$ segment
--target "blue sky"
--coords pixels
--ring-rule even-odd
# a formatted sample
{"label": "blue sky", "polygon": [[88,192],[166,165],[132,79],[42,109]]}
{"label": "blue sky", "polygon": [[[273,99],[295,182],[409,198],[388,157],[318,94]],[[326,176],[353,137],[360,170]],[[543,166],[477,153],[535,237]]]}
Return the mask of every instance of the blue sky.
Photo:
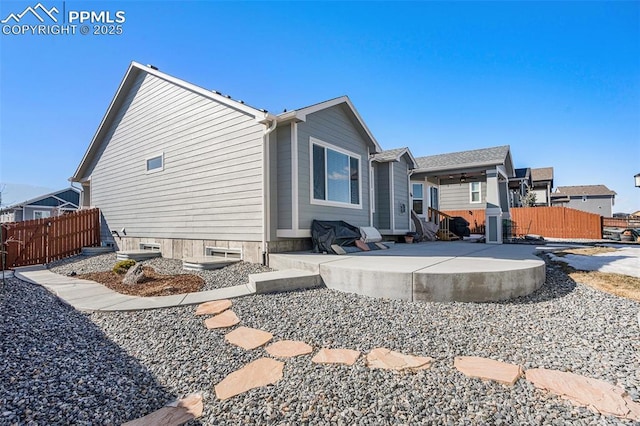
{"label": "blue sky", "polygon": [[[106,2],[42,1],[43,6],[68,10],[124,11],[123,35],[0,35],[0,181],[58,188],[68,185],[131,60],[153,64],[163,71],[209,89],[214,89],[275,113],[347,94],[384,148],[408,146],[416,156],[510,144],[516,167],[555,167],[555,185],[604,184],[618,193],[614,211],[640,211],[640,189],[633,187],[633,176],[640,171],[640,2],[246,2],[174,2],[168,1]],[[0,19],[38,3],[1,1]]]}

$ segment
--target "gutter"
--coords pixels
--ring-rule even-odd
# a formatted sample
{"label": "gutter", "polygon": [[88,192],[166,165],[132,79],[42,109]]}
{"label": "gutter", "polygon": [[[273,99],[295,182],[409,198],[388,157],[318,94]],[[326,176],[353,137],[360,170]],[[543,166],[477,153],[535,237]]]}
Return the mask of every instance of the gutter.
{"label": "gutter", "polygon": [[[262,155],[263,162],[262,167],[262,191],[263,203],[262,226],[263,231],[261,244],[262,248],[262,264],[267,266],[267,242],[269,229],[268,229],[270,209],[270,182],[268,170],[269,160],[269,135],[277,128],[277,117],[274,116],[265,112],[265,117],[262,123],[266,126],[263,132]],[[272,122],[267,126],[268,121]]]}

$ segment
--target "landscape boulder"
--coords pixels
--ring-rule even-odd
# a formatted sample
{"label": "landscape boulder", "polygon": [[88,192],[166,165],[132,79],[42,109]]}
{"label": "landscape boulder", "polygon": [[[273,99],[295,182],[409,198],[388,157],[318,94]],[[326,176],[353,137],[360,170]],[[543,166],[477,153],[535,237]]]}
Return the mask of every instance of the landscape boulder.
{"label": "landscape boulder", "polygon": [[136,263],[135,265],[129,268],[123,279],[123,284],[128,285],[136,285],[141,283],[145,279],[143,268],[140,263]]}

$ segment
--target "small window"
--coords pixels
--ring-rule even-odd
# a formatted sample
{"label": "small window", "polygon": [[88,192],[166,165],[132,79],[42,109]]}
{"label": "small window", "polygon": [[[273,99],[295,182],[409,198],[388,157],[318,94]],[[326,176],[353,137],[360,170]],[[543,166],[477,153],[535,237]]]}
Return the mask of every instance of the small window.
{"label": "small window", "polygon": [[412,207],[416,214],[420,215],[424,214],[424,199],[423,184],[417,184],[412,184],[413,205]]}
{"label": "small window", "polygon": [[481,183],[479,182],[471,182],[469,183],[470,187],[470,202],[473,203],[480,203],[481,201]]}
{"label": "small window", "polygon": [[38,219],[49,218],[50,216],[50,212],[48,211],[34,211],[34,219]]}
{"label": "small window", "polygon": [[146,161],[146,169],[148,172],[155,171],[159,171],[163,170],[163,154],[157,156],[150,158],[149,157]]}
{"label": "small window", "polygon": [[312,142],[311,158],[312,166],[312,202],[319,201],[331,205],[340,205],[360,208],[360,157]]}

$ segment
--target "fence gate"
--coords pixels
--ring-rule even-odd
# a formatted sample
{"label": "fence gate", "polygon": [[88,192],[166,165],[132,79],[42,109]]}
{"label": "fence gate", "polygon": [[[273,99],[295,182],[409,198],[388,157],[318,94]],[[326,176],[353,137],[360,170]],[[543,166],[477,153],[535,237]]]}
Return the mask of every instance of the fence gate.
{"label": "fence gate", "polygon": [[100,214],[98,209],[91,209],[76,212],[57,217],[1,224],[1,247],[5,258],[2,266],[9,268],[47,263],[79,253],[82,247],[87,247],[100,245]]}

